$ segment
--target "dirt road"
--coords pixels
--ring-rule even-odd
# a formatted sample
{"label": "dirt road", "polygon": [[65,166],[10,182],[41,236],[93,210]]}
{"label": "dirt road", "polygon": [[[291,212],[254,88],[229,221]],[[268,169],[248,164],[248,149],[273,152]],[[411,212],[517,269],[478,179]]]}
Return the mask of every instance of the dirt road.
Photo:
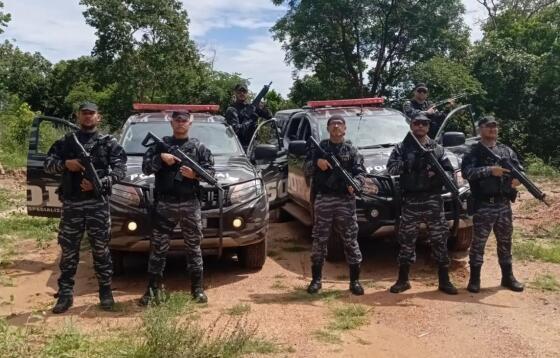
{"label": "dirt road", "polygon": [[[364,255],[363,280],[367,288],[365,296],[355,297],[347,292],[348,271],[345,264],[326,264],[324,289],[342,291],[332,299],[311,299],[302,291],[309,279],[309,230],[295,222],[271,224],[269,258],[261,271],[251,272],[240,269],[233,258],[220,260],[206,259],[206,282],[209,304],[202,312],[202,320],[212,320],[232,306],[243,303],[250,307],[249,320],[258,326],[259,334],[289,347],[291,352],[280,355],[300,357],[538,357],[560,357],[560,295],[529,287],[524,293],[514,293],[499,287],[500,276],[493,240],[489,242],[482,278],[483,291],[476,295],[466,292],[468,273],[465,261],[454,261],[452,276],[461,293],[456,296],[447,296],[437,291],[436,267],[426,261],[426,254],[420,250],[418,261],[411,272],[413,289],[401,295],[390,294],[387,289],[394,281],[397,268],[395,262],[396,248],[391,243],[362,243]],[[4,271],[11,280],[11,285],[0,287],[0,316],[6,316],[10,324],[22,326],[39,320],[57,328],[70,316],[78,327],[86,331],[124,326],[139,316],[142,311],[134,302],[144,291],[146,283],[146,258],[142,256],[129,256],[126,262],[127,275],[114,279],[115,296],[125,309],[109,313],[97,309],[97,285],[89,252],[83,252],[77,276],[75,305],[66,315],[54,316],[49,312],[56,288],[58,249],[54,241],[47,249],[41,250],[30,240],[17,245],[19,254]],[[333,305],[343,305],[352,303],[363,304],[368,310],[368,323],[360,328],[341,333],[341,342],[326,342],[316,337],[318,332],[328,326]],[[529,283],[539,274],[548,273],[560,279],[560,265],[535,262],[516,262],[515,269],[518,278]],[[165,285],[172,291],[186,289],[188,284],[184,270],[184,259],[178,257],[171,259],[166,274]]]}

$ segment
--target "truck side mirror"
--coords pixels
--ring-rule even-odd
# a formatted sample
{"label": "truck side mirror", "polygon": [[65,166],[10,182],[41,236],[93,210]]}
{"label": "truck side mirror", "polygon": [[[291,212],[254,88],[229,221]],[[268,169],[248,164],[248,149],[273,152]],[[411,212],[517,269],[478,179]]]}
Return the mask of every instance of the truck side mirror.
{"label": "truck side mirror", "polygon": [[254,156],[255,160],[259,160],[272,161],[277,158],[278,148],[276,145],[266,144],[260,144],[255,147],[254,152]]}
{"label": "truck side mirror", "polygon": [[296,141],[291,141],[289,144],[288,152],[293,155],[298,156],[305,156],[307,151],[307,145],[306,141],[302,140],[294,140]]}
{"label": "truck side mirror", "polygon": [[443,147],[453,147],[463,145],[465,144],[466,140],[465,134],[461,132],[447,132],[443,134],[442,143]]}

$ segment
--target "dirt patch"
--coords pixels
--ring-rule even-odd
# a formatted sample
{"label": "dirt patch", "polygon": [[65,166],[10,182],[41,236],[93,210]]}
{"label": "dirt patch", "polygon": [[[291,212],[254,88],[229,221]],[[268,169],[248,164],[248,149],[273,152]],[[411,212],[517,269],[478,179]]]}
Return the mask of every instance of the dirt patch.
{"label": "dirt patch", "polygon": [[[500,288],[500,270],[497,262],[495,240],[489,240],[482,276],[482,292],[475,295],[467,292],[468,270],[464,261],[453,262],[452,278],[461,291],[458,296],[447,296],[437,291],[436,269],[427,258],[425,250],[419,248],[417,264],[413,266],[411,276],[413,288],[401,295],[389,294],[388,289],[397,276],[395,244],[380,242],[361,242],[364,258],[362,280],[366,290],[365,296],[357,297],[348,293],[348,269],[344,263],[327,263],[324,272],[324,296],[310,297],[303,291],[309,280],[309,230],[296,222],[270,224],[269,256],[262,270],[254,272],[241,269],[234,258],[227,257],[219,261],[211,258],[205,258],[205,276],[209,305],[201,310],[201,320],[211,322],[221,315],[243,308],[250,322],[258,326],[258,334],[288,347],[294,352],[281,354],[299,357],[456,357],[479,356],[504,357],[560,357],[560,294],[529,287],[521,294]],[[100,311],[97,305],[97,284],[89,251],[83,252],[76,279],[75,305],[67,314],[60,316],[49,314],[57,284],[59,250],[54,241],[45,249],[39,249],[34,241],[23,241],[18,244],[18,254],[11,264],[3,269],[10,284],[0,287],[0,316],[5,316],[12,325],[46,325],[57,330],[69,317],[83,332],[128,327],[139,318],[143,311],[135,303],[146,287],[146,255],[130,255],[125,259],[126,276],[115,278],[113,288],[121,309],[110,313]],[[367,306],[367,323],[357,329],[341,332],[339,342],[326,342],[317,338],[317,333],[329,326],[333,305],[353,305]],[[528,193],[523,192],[515,207],[517,227],[527,229],[558,219],[558,194],[545,187],[553,202],[551,209],[539,204],[530,208]],[[516,262],[514,268],[519,279],[528,284],[544,272],[560,280],[560,265],[537,262]],[[189,284],[184,268],[184,259],[179,256],[170,258],[165,279],[167,289],[173,291],[186,290]]]}

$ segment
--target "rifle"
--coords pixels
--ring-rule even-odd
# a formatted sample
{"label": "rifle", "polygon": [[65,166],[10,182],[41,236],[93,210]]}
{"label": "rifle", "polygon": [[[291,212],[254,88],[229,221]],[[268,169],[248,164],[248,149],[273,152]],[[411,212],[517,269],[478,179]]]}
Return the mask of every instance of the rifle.
{"label": "rifle", "polygon": [[501,157],[492,151],[492,150],[481,143],[479,143],[487,155],[494,160],[498,162],[499,165],[504,168],[510,170],[512,177],[518,180],[522,185],[526,187],[530,194],[537,199],[541,201],[548,206],[550,206],[550,203],[546,201],[546,194],[541,191],[534,183],[507,158]]}
{"label": "rifle", "polygon": [[[219,238],[218,257],[221,257],[223,252],[223,212],[224,188],[219,184],[217,180],[196,162],[193,160],[185,153],[176,146],[171,146],[149,131],[142,143],[145,148],[155,144],[161,148],[163,152],[166,152],[173,155],[181,160],[181,165],[184,165],[192,169],[198,176],[218,190],[219,222],[219,230],[218,232]],[[182,180],[182,175],[179,170],[175,178],[177,180]]]}
{"label": "rifle", "polygon": [[244,108],[244,111],[246,111],[245,115],[249,118],[251,118],[251,114],[255,113],[257,107],[269,91],[272,84],[272,82],[271,81],[268,85],[264,85],[263,87],[251,103],[250,106],[246,107],[250,110],[247,112]]}
{"label": "rifle", "polygon": [[468,96],[468,93],[462,93],[451,97],[437,102],[433,104],[432,104],[431,108],[436,108],[444,104],[448,103],[457,99],[463,98]]}
{"label": "rifle", "polygon": [[103,185],[95,168],[93,164],[92,157],[85,149],[79,141],[75,133],[72,133],[72,139],[75,145],[78,150],[78,158],[80,162],[85,169],[84,177],[92,183],[94,193],[97,198],[101,198],[104,203],[106,202],[105,196],[109,194],[108,188]]}
{"label": "rifle", "polygon": [[337,159],[334,154],[328,153],[322,148],[320,146],[316,139],[312,136],[308,139],[310,139],[312,143],[317,149],[327,160],[331,165],[335,174],[344,180],[347,185],[353,187],[354,191],[358,196],[362,195],[362,189],[359,183],[345,170]]}
{"label": "rifle", "polygon": [[408,136],[412,137],[414,142],[417,146],[427,157],[428,161],[435,173],[443,182],[446,189],[451,193],[455,207],[454,210],[454,222],[451,231],[454,236],[458,228],[459,212],[460,204],[459,197],[460,193],[458,188],[453,181],[447,174],[439,162],[435,155],[433,150],[425,148],[414,135],[410,130]]}

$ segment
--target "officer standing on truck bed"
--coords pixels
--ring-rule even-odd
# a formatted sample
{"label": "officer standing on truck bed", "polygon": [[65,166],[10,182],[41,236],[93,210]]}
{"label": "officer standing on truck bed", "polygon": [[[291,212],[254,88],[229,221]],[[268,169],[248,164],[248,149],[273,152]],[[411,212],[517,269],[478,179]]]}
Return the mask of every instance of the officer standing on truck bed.
{"label": "officer standing on truck bed", "polygon": [[246,149],[249,145],[253,135],[257,127],[258,118],[271,119],[273,114],[261,104],[256,105],[254,109],[252,104],[247,102],[248,89],[246,85],[242,84],[237,84],[234,89],[235,102],[230,105],[227,109],[225,115],[226,122],[231,126],[237,135],[244,149]]}
{"label": "officer standing on truck bed", "polygon": [[442,147],[427,135],[430,127],[430,120],[419,112],[411,120],[411,132],[393,149],[387,164],[387,170],[390,175],[400,175],[400,185],[402,192],[402,208],[398,235],[400,247],[398,257],[399,269],[398,280],[389,290],[393,293],[399,293],[410,289],[409,277],[410,265],[415,262],[416,257],[415,250],[420,223],[425,222],[428,227],[433,256],[438,263],[439,289],[448,294],[458,294],[457,290],[450,281],[448,268],[449,262],[447,243],[449,235],[449,229],[444,213],[442,194],[443,181],[435,173],[434,169],[430,167],[424,152],[419,149],[411,135],[415,136],[418,141],[427,149],[433,150],[435,155],[442,167],[449,175],[453,175],[453,168]]}
{"label": "officer standing on truck bed", "polygon": [[421,114],[427,117],[430,121],[430,129],[428,133],[430,138],[434,138],[447,115],[447,113],[439,111],[438,109],[434,107],[432,102],[428,100],[429,90],[425,83],[418,83],[415,87],[413,93],[414,97],[404,103],[403,111],[408,118],[414,118],[416,115]]}
{"label": "officer standing on truck bed", "polygon": [[470,278],[467,289],[471,292],[476,293],[480,291],[480,276],[485,247],[489,234],[493,229],[497,242],[497,248],[498,258],[502,273],[501,285],[513,291],[521,292],[524,288],[523,284],[517,281],[513,274],[512,267],[512,235],[513,231],[511,202],[516,200],[517,194],[516,187],[520,185],[519,181],[511,176],[509,170],[501,167],[495,159],[486,154],[481,146],[485,146],[500,157],[508,160],[521,171],[523,170],[515,152],[507,146],[497,142],[498,132],[498,124],[493,116],[485,116],[478,123],[481,138],[480,142],[473,145],[469,153],[464,156],[462,164],[462,174],[469,182],[474,199],[475,212],[473,217],[474,235],[470,250]]}
{"label": "officer standing on truck bed", "polygon": [[[342,240],[346,258],[350,271],[350,291],[356,295],[363,295],[364,291],[359,281],[360,265],[362,258],[357,238],[358,230],[356,211],[356,201],[353,188],[337,175],[329,161],[321,155],[318,149],[308,151],[304,168],[306,176],[312,176],[312,187],[315,195],[314,206],[314,223],[312,233],[313,240],[311,253],[312,271],[312,280],[307,290],[310,294],[316,293],[321,289],[322,269],[327,252],[327,243],[333,230],[338,234],[338,239]],[[365,181],[365,170],[362,157],[349,141],[345,141],[346,124],[343,117],[336,115],[328,118],[327,127],[330,137],[318,143],[325,152],[334,154],[343,167],[349,174],[363,185]]]}
{"label": "officer standing on truck bed", "polygon": [[[203,289],[203,262],[201,249],[202,227],[199,178],[193,169],[181,164],[181,160],[154,144],[147,151],[144,156],[142,165],[143,173],[147,175],[155,174],[155,192],[156,206],[154,212],[154,226],[151,241],[151,250],[148,267],[149,277],[149,283],[146,291],[139,301],[139,305],[146,306],[152,301],[158,304],[161,291],[161,286],[166,259],[170,244],[170,236],[178,223],[180,224],[187,254],[187,269],[190,274],[191,286],[191,296],[200,304],[208,301]],[[170,123],[174,134],[162,138],[163,142],[171,146],[176,146],[210,174],[214,175],[214,161],[211,151],[196,139],[189,137],[189,132],[193,119],[191,114],[187,112],[172,112]]]}
{"label": "officer standing on truck bed", "polygon": [[[73,305],[73,296],[74,278],[79,261],[80,243],[85,230],[87,232],[92,252],[95,272],[99,283],[99,294],[101,309],[110,310],[114,304],[111,287],[113,271],[111,256],[108,246],[110,239],[110,214],[108,198],[111,192],[111,186],[125,177],[127,157],[123,149],[112,136],[100,134],[97,129],[100,119],[97,105],[90,102],[80,104],[77,116],[80,129],[65,136],[53,144],[48,153],[44,163],[44,171],[49,174],[62,174],[62,183],[58,192],[63,203],[58,240],[62,253],[59,266],[61,272],[58,282],[57,302],[52,311],[58,314],[66,311]],[[99,197],[95,194],[92,179],[85,176],[85,163],[77,159],[80,155],[78,146],[73,141],[72,134],[75,134],[79,142],[90,156],[103,188]]]}

